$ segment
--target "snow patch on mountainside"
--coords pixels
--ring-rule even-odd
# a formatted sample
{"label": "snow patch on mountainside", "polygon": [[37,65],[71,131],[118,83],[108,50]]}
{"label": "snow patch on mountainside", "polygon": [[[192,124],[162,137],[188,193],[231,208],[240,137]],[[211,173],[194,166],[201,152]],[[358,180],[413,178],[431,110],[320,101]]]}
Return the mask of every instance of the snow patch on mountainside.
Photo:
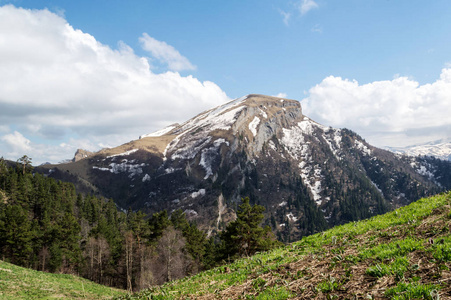
{"label": "snow patch on mountainside", "polygon": [[231,101],[212,110],[207,112],[208,115],[214,115],[212,116],[218,115],[223,112],[233,107],[243,103],[248,97],[250,95],[246,95],[246,96],[241,97]]}
{"label": "snow patch on mountainside", "polygon": [[364,155],[366,155],[370,156],[372,152],[371,151],[368,147],[361,142],[362,141],[355,140],[355,145],[358,150],[362,151]]}
{"label": "snow patch on mountainside", "polygon": [[[181,128],[176,131],[180,133],[166,148],[163,154],[165,158],[168,152],[176,149],[171,156],[172,160],[178,159],[190,159],[196,156],[200,149],[210,142],[210,138],[209,133],[215,130],[229,130],[236,120],[236,115],[246,107],[242,106],[224,112],[225,109],[216,110],[219,112],[214,114],[210,112],[201,115],[183,124]],[[234,105],[240,104],[239,102]]]}
{"label": "snow patch on mountainside", "polygon": [[215,140],[212,147],[202,149],[200,162],[198,163],[205,169],[206,173],[204,179],[208,179],[209,177],[213,175],[212,165],[215,159],[218,157],[219,153],[219,147],[224,143],[228,146],[229,146],[229,142],[224,139],[220,138],[220,139]]}
{"label": "snow patch on mountainside", "polygon": [[298,218],[294,216],[292,212],[291,212],[287,214],[286,215],[286,216],[290,221],[295,222],[299,219]]}
{"label": "snow patch on mountainside", "polygon": [[196,198],[200,196],[204,196],[206,194],[206,190],[204,189],[200,189],[199,191],[191,193],[191,197],[194,198]]}
{"label": "snow patch on mountainside", "polygon": [[109,164],[109,168],[93,166],[92,169],[97,169],[101,171],[108,171],[114,174],[120,174],[118,173],[128,172],[129,174],[128,178],[132,178],[135,176],[143,173],[142,167],[146,166],[146,164],[145,163],[137,164],[133,164],[132,160],[129,164],[126,159],[123,159],[121,163],[115,163],[113,162]]}
{"label": "snow patch on mountainside", "polygon": [[256,115],[253,120],[249,123],[249,129],[252,133],[254,137],[255,136],[257,135],[257,126],[259,125],[260,121],[260,120]]}
{"label": "snow patch on mountainside", "polygon": [[106,157],[107,158],[111,158],[121,156],[125,156],[129,155],[138,151],[140,149],[134,149],[118,154],[111,155]]}
{"label": "snow patch on mountainside", "polygon": [[298,123],[298,125],[302,132],[303,132],[308,135],[312,135],[313,133],[314,128],[313,127],[314,124],[311,122],[309,118],[305,117],[304,116],[304,120]]}
{"label": "snow patch on mountainside", "polygon": [[142,180],[142,182],[150,181],[151,179],[151,177],[147,174],[145,174]]}
{"label": "snow patch on mountainside", "polygon": [[321,175],[322,171],[318,164],[313,165],[313,159],[312,159],[309,147],[309,143],[305,141],[304,134],[313,134],[313,126],[317,125],[306,118],[305,121],[298,123],[298,126],[295,126],[290,129],[283,128],[283,136],[281,142],[289,154],[296,160],[300,161],[299,166],[301,173],[300,175],[304,183],[309,189],[317,205],[322,205],[322,199],[321,195],[322,189],[321,180],[323,176]]}
{"label": "snow patch on mountainside", "polygon": [[210,135],[199,139],[194,136],[191,136],[183,140],[185,144],[178,148],[171,156],[172,160],[181,159],[191,159],[195,157],[200,150],[207,146],[211,139]]}
{"label": "snow patch on mountainside", "polygon": [[430,177],[428,178],[432,179],[434,178],[434,174],[427,169],[424,165],[421,165],[419,169],[416,170],[420,175]]}
{"label": "snow patch on mountainside", "polygon": [[149,134],[146,134],[139,137],[139,139],[145,138],[148,137],[157,137],[162,136],[169,132],[175,128],[176,128],[178,124],[174,124],[162,129]]}
{"label": "snow patch on mountainside", "polygon": [[379,191],[382,196],[384,196],[383,192],[376,183],[375,183],[371,180],[370,179],[371,184]]}
{"label": "snow patch on mountainside", "polygon": [[287,205],[287,202],[285,201],[282,202],[278,204],[279,207],[283,207]]}
{"label": "snow patch on mountainside", "polygon": [[341,136],[341,129],[336,129],[328,128],[324,130],[324,134],[323,136],[331,151],[335,157],[339,160],[341,160],[340,154],[342,137]]}
{"label": "snow patch on mountainside", "polygon": [[441,185],[436,179],[435,174],[434,174],[436,170],[435,169],[431,164],[425,162],[421,163],[412,158],[410,165],[414,168],[417,173],[427,178],[439,186],[441,186]]}

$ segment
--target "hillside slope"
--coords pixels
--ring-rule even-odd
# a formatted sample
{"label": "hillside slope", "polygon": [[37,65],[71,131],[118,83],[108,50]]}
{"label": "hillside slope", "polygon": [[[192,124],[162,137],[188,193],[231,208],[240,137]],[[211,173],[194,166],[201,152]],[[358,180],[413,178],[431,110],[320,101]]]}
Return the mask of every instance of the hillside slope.
{"label": "hillside slope", "polygon": [[252,202],[266,207],[265,225],[270,225],[280,240],[287,242],[297,240],[302,236],[318,232],[333,226],[381,214],[425,196],[434,194],[451,188],[450,174],[439,170],[451,170],[451,162],[442,162],[449,167],[439,168],[440,161],[425,162],[418,158],[404,157],[372,146],[359,136],[350,130],[327,127],[317,123],[305,116],[298,101],[260,95],[249,95],[203,112],[182,124],[177,124],[115,148],[105,149],[96,153],[78,152],[79,156],[74,163],[45,166],[37,170],[49,176],[74,182],[82,190],[91,191],[113,199],[123,209],[143,210],[151,214],[165,209],[169,212],[181,209],[206,231],[212,233],[223,228],[235,215],[235,209],[243,197],[249,197]]}
{"label": "hillside slope", "polygon": [[24,268],[5,262],[0,260],[0,299],[59,299],[63,298],[68,299],[109,299],[114,296],[124,295],[125,291],[118,290],[94,283],[91,281],[72,275],[47,273]]}
{"label": "hillside slope", "polygon": [[346,224],[308,237],[285,247],[239,260],[233,263],[138,293],[132,296],[128,295],[118,299],[172,299],[451,299],[451,192],[429,198],[425,198],[392,212],[363,221]]}

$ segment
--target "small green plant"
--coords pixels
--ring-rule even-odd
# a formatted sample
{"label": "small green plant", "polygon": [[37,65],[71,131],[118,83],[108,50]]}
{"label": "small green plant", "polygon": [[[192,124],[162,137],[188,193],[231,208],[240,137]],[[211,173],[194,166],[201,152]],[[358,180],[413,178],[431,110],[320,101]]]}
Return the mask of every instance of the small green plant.
{"label": "small green plant", "polygon": [[388,269],[385,264],[384,266],[383,264],[382,266],[378,264],[377,265],[370,267],[366,270],[366,274],[373,277],[382,277],[388,274]]}
{"label": "small green plant", "polygon": [[273,286],[265,290],[261,293],[254,299],[259,300],[283,300],[288,299],[294,296],[295,295],[284,287]]}
{"label": "small green plant", "polygon": [[378,264],[374,266],[370,267],[366,270],[366,274],[375,277],[382,277],[388,275],[393,275],[397,281],[398,281],[404,278],[404,274],[409,270],[409,261],[404,257],[400,257],[396,259],[396,260],[389,264]]}
{"label": "small green plant", "polygon": [[329,277],[329,278],[321,282],[317,285],[317,290],[322,292],[325,293],[329,293],[333,291],[338,290],[339,286],[339,284],[334,277],[330,276]]}
{"label": "small green plant", "polygon": [[448,235],[448,236],[439,241],[433,245],[430,249],[434,258],[435,259],[440,262],[446,262],[451,261],[451,235]]}
{"label": "small green plant", "polygon": [[398,240],[391,242],[387,244],[381,244],[365,250],[359,253],[360,259],[376,258],[382,261],[388,259],[395,259],[393,258],[404,256],[408,253],[412,252],[416,250],[423,250],[424,248],[422,240],[419,240],[409,237],[402,240]]}
{"label": "small green plant", "polygon": [[426,284],[426,285],[415,283],[408,283],[400,282],[396,287],[388,289],[384,294],[391,299],[398,300],[417,299],[421,299],[438,300],[439,296],[438,291],[440,288],[439,286],[431,284]]}
{"label": "small green plant", "polygon": [[252,285],[255,290],[259,290],[263,288],[265,286],[266,282],[265,280],[259,277],[255,279],[252,283]]}

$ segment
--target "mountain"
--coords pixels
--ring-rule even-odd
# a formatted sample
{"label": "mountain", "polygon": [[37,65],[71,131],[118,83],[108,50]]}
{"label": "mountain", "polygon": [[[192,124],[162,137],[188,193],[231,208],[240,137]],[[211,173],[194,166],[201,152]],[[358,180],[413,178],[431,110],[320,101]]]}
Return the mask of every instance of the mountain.
{"label": "mountain", "polygon": [[427,161],[421,158],[404,156],[373,147],[355,133],[346,129],[337,129],[320,125],[303,114],[299,101],[259,95],[248,95],[204,112],[181,124],[174,124],[156,133],[143,135],[138,139],[115,148],[105,149],[95,153],[77,151],[79,158],[70,163],[39,167],[38,171],[50,176],[75,183],[79,191],[100,194],[108,198],[113,198],[121,209],[145,210],[150,214],[165,209],[169,212],[180,208],[193,220],[210,233],[221,228],[236,217],[234,212],[242,197],[248,196],[252,202],[265,206],[265,223],[275,231],[280,239],[287,242],[332,226],[377,215],[409,203],[426,195],[434,194],[451,187],[449,172],[451,163],[435,159]]}
{"label": "mountain", "polygon": [[396,153],[405,154],[411,156],[433,156],[440,159],[445,160],[451,160],[451,139],[442,139],[436,141],[415,145],[404,147],[388,147],[388,149]]}
{"label": "mountain", "polygon": [[268,299],[451,299],[450,271],[451,253],[450,217],[451,193],[423,199],[390,213],[359,222],[355,222],[334,228],[324,232],[309,236],[287,246],[238,260],[230,264],[200,273],[194,276],[171,282],[161,286],[155,286],[131,295],[114,298],[119,299]]}

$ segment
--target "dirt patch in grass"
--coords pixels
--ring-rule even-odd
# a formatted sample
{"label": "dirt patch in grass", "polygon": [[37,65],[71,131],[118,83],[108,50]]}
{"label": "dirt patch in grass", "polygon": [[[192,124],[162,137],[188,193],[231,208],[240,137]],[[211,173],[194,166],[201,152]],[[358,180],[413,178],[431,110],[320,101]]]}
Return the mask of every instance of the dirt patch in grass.
{"label": "dirt patch in grass", "polygon": [[[328,245],[315,253],[302,256],[296,261],[281,265],[274,270],[258,276],[254,274],[248,277],[249,279],[242,284],[231,286],[223,290],[196,298],[201,299],[255,299],[266,290],[276,287],[284,288],[292,293],[289,299],[390,299],[384,295],[388,289],[396,287],[399,282],[412,283],[423,285],[433,284],[439,287],[438,293],[442,299],[451,299],[451,265],[449,261],[439,262],[433,258],[431,252],[427,251],[433,244],[443,242],[443,238],[449,235],[451,225],[451,221],[448,215],[451,206],[447,205],[437,209],[429,216],[412,224],[409,223],[392,227],[378,231],[370,231],[354,237],[348,242],[346,237],[340,242],[335,245]],[[424,241],[424,250],[415,250],[404,256],[410,261],[409,269],[401,279],[393,275],[374,277],[367,274],[367,268],[381,263],[390,264],[395,258],[382,261],[372,258],[359,261],[358,257],[360,251],[382,244],[387,244],[397,240],[401,241],[406,238],[412,238]]]}

